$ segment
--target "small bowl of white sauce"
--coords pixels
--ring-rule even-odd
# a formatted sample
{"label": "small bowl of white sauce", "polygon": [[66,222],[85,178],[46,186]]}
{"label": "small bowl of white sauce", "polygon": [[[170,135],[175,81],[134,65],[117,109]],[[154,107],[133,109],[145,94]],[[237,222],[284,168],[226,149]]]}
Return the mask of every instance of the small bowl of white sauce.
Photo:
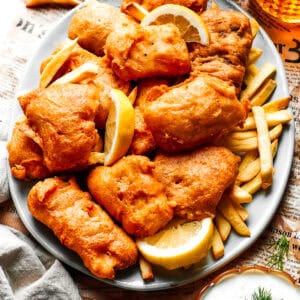
{"label": "small bowl of white sauce", "polygon": [[[246,266],[236,269],[232,269],[224,272],[217,276],[204,287],[197,296],[197,300],[246,300],[259,299],[282,300],[300,300],[300,287],[292,277],[288,273],[260,266]],[[267,298],[258,298],[263,295]]]}

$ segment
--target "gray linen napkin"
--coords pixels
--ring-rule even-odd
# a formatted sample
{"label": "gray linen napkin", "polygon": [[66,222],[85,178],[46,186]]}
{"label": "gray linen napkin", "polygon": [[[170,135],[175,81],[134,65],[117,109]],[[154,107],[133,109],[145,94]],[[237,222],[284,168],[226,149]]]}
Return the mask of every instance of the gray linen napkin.
{"label": "gray linen napkin", "polygon": [[81,300],[77,287],[70,276],[59,261],[47,253],[38,245],[20,232],[4,225],[0,225],[0,299],[3,300],[44,300],[48,299],[61,300]]}

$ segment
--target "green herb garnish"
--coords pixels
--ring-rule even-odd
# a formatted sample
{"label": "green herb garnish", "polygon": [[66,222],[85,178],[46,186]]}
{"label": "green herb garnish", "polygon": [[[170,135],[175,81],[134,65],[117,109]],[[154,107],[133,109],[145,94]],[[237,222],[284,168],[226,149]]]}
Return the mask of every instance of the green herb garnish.
{"label": "green herb garnish", "polygon": [[268,258],[267,263],[269,267],[274,267],[281,271],[283,270],[285,258],[289,257],[288,256],[289,250],[289,241],[285,235],[282,235],[277,241],[273,238],[269,244],[270,248],[272,248],[272,255]]}
{"label": "green herb garnish", "polygon": [[256,291],[252,294],[251,299],[252,300],[272,300],[272,296],[271,292],[261,287],[258,287],[258,291]]}

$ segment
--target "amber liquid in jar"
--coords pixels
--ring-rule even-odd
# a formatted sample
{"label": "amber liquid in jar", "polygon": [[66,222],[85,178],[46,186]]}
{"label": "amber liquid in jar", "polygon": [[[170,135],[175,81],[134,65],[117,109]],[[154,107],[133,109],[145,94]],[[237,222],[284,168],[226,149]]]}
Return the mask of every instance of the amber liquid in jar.
{"label": "amber liquid in jar", "polygon": [[261,8],[266,13],[283,22],[288,23],[300,23],[300,0],[256,0],[256,1]]}
{"label": "amber liquid in jar", "polygon": [[300,66],[300,0],[250,0],[251,5],[250,8],[252,14],[269,35],[273,41],[285,64],[286,68],[293,67],[292,65]]}

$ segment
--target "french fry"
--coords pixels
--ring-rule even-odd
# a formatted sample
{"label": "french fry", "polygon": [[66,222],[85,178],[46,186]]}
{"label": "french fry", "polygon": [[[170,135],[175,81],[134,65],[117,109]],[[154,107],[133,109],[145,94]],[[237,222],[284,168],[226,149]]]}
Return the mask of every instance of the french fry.
{"label": "french fry", "polygon": [[253,18],[250,18],[250,21],[251,31],[253,39],[254,39],[258,32],[260,27],[258,22]]}
{"label": "french fry", "polygon": [[[257,192],[261,187],[262,183],[261,175],[260,171],[254,178],[241,186],[241,188],[251,194],[253,194]],[[278,139],[275,139],[272,143],[272,156],[274,160],[274,158],[277,152],[278,146]]]}
{"label": "french fry", "polygon": [[136,85],[132,90],[128,96],[128,98],[130,101],[133,106],[135,102],[137,96],[138,88]]}
{"label": "french fry", "polygon": [[[254,160],[250,162],[249,162],[247,166],[245,165],[243,169],[239,171],[237,178],[238,182],[240,182],[240,183],[249,181],[255,177],[260,171],[260,158],[258,158]],[[276,154],[278,144],[278,140],[275,140],[271,145],[272,152],[272,156],[274,156],[274,151]]]}
{"label": "french fry", "polygon": [[248,66],[255,63],[262,54],[263,53],[262,49],[258,48],[252,47],[250,50],[248,57]]}
{"label": "french fry", "polygon": [[275,89],[277,84],[276,85],[276,81],[272,79],[268,79],[262,86],[258,92],[251,98],[250,103],[253,106],[258,106],[264,104],[269,98]]}
{"label": "french fry", "polygon": [[280,98],[270,102],[264,105],[263,106],[264,110],[266,113],[270,113],[279,111],[284,110],[288,107],[290,100],[290,96],[287,97],[281,98]]}
{"label": "french fry", "polygon": [[93,78],[98,72],[98,68],[99,69],[97,65],[92,63],[85,63],[80,66],[72,71],[59,78],[55,81],[51,85],[58,84],[77,83],[89,78]]}
{"label": "french fry", "polygon": [[217,211],[215,218],[215,224],[218,231],[221,237],[222,241],[226,241],[229,235],[231,230],[231,226],[229,222],[218,212]]}
{"label": "french fry", "polygon": [[255,160],[248,165],[247,168],[244,169],[243,172],[240,172],[237,177],[237,180],[242,183],[242,182],[246,182],[249,181],[255,177],[260,171],[260,160],[259,158]]}
{"label": "french fry", "polygon": [[129,2],[123,9],[124,12],[136,20],[140,22],[148,13],[148,11],[143,7],[137,3],[135,2]]}
{"label": "french fry", "polygon": [[224,254],[224,245],[220,235],[216,227],[214,227],[214,230],[212,242],[212,252],[215,259],[217,259],[221,258]]}
{"label": "french fry", "polygon": [[[235,152],[245,152],[258,149],[258,140],[257,136],[252,138],[244,139],[226,139],[225,137],[223,145]],[[280,124],[271,129],[269,133],[270,140],[272,141],[276,139],[281,135],[283,128],[282,124]]]}
{"label": "french fry", "polygon": [[267,62],[263,65],[259,71],[252,79],[248,84],[248,86],[241,92],[241,96],[240,97],[242,101],[251,99],[253,96],[263,84],[266,80],[273,76],[276,71],[276,69],[274,65]]}
{"label": "french fry", "polygon": [[[281,110],[274,112],[266,113],[266,119],[268,126],[269,127],[273,127],[280,124],[284,124],[289,122],[292,118],[292,117],[289,111],[285,110]],[[237,127],[233,130],[240,131],[247,131],[252,130],[256,128],[254,117],[250,115],[245,121],[242,128]]]}
{"label": "french fry", "polygon": [[249,212],[239,203],[233,201],[232,204],[235,209],[243,221],[246,221],[247,220],[249,216]]}
{"label": "french fry", "polygon": [[250,231],[249,229],[235,209],[229,196],[228,195],[224,195],[219,203],[217,208],[232,226],[237,233],[243,236],[250,236]]}
{"label": "french fry", "polygon": [[59,4],[64,5],[75,6],[81,3],[81,1],[75,0],[28,0],[26,3],[26,7],[34,7],[43,5],[48,4]]}
{"label": "french fry", "polygon": [[271,142],[269,132],[264,110],[261,106],[254,106],[252,109],[257,129],[258,137],[257,139],[258,143],[258,150],[260,158],[260,163],[262,183],[262,188],[265,189],[269,188],[271,186],[273,179],[273,162],[272,155]]}
{"label": "french fry", "polygon": [[248,165],[249,164],[253,161],[258,157],[258,152],[255,150],[251,151],[250,151],[245,154],[242,159],[239,165],[239,173],[244,171],[245,167],[246,169]]}
{"label": "french fry", "polygon": [[139,266],[142,278],[144,279],[142,280],[150,280],[154,278],[153,270],[152,269],[152,265],[147,261],[140,255],[139,258]]}
{"label": "french fry", "polygon": [[77,43],[77,39],[71,41],[55,54],[52,59],[48,62],[43,71],[40,78],[40,85],[39,83],[40,88],[44,88],[48,86],[57,72],[64,63],[68,58],[72,52],[72,51]]}
{"label": "french fry", "polygon": [[234,139],[241,140],[250,138],[257,137],[257,132],[254,130],[250,130],[252,131],[241,131],[233,132],[227,135],[226,138],[227,139]]}
{"label": "french fry", "polygon": [[[250,203],[252,200],[252,195],[246,191],[241,188],[240,186],[236,185],[234,185],[229,194],[231,199],[235,202],[238,203]],[[239,180],[238,177],[237,180]],[[258,171],[259,173],[259,170]]]}

